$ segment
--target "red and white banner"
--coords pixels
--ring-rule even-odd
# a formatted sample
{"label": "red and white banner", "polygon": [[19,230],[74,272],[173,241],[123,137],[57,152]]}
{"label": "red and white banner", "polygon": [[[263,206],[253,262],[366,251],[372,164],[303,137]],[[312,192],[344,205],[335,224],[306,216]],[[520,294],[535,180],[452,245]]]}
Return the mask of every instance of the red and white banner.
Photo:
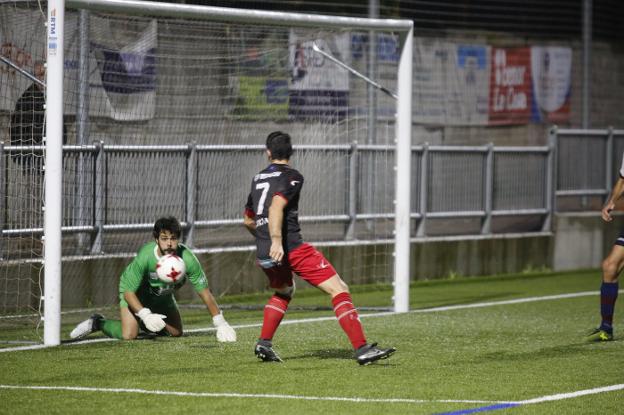
{"label": "red and white banner", "polygon": [[493,125],[516,124],[525,124],[529,122],[531,115],[531,48],[492,48],[491,55],[490,95],[489,104],[489,124]]}

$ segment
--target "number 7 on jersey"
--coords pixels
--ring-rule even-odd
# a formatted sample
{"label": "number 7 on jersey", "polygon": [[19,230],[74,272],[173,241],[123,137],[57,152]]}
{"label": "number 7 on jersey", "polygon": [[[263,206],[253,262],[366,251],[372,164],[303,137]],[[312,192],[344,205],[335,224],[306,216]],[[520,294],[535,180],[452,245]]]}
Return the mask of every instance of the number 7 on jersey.
{"label": "number 7 on jersey", "polygon": [[262,190],[262,193],[258,203],[258,210],[255,214],[260,215],[262,214],[264,209],[264,205],[268,191],[271,185],[267,182],[263,182],[256,184],[256,190]]}

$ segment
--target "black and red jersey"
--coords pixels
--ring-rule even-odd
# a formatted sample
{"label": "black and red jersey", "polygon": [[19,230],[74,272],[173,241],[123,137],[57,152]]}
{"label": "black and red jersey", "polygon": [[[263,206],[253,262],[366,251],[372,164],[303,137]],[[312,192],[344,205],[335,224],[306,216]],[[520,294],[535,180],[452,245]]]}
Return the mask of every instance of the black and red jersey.
{"label": "black and red jersey", "polygon": [[271,243],[268,225],[268,211],[274,196],[283,197],[288,202],[284,211],[282,234],[284,250],[286,254],[303,243],[298,220],[298,208],[300,193],[304,180],[300,172],[284,164],[272,164],[254,176],[246,206],[246,212],[247,216],[254,218],[256,223],[257,258],[268,258]]}

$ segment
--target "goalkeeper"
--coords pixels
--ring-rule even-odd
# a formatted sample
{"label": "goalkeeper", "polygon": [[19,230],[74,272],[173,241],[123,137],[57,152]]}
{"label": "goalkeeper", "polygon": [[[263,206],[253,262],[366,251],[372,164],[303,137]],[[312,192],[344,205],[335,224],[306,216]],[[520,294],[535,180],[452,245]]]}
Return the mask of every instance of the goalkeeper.
{"label": "goalkeeper", "polygon": [[153,232],[155,240],[144,245],[133,260],[125,269],[120,278],[119,289],[121,321],[105,319],[102,315],[95,314],[75,327],[70,334],[71,339],[79,339],[100,330],[109,337],[128,340],[136,339],[141,328],[149,333],[159,333],[177,337],[183,334],[182,320],[173,293],[184,284],[186,278],[175,284],[167,284],[156,277],[156,265],[159,258],[166,254],[175,254],[182,258],[185,264],[188,278],[210,313],[215,327],[217,340],[221,342],[236,342],[236,333],[226,321],[208,287],[207,279],[197,258],[188,247],[178,242],[181,234],[181,225],[175,217],[162,217],[155,222]]}

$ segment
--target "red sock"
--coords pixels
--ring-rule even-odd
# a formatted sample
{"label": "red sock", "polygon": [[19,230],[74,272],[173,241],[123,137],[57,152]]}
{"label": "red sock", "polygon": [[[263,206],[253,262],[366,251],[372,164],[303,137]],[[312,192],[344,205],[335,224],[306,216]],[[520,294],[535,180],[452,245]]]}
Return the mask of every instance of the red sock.
{"label": "red sock", "polygon": [[290,301],[276,295],[273,295],[265,306],[264,311],[264,318],[260,338],[266,340],[271,340],[273,337],[288,307],[289,301]]}
{"label": "red sock", "polygon": [[356,349],[366,344],[366,341],[362,326],[356,309],[354,308],[350,294],[346,292],[344,292],[335,296],[332,300],[333,307],[339,323],[349,339],[354,349]]}

